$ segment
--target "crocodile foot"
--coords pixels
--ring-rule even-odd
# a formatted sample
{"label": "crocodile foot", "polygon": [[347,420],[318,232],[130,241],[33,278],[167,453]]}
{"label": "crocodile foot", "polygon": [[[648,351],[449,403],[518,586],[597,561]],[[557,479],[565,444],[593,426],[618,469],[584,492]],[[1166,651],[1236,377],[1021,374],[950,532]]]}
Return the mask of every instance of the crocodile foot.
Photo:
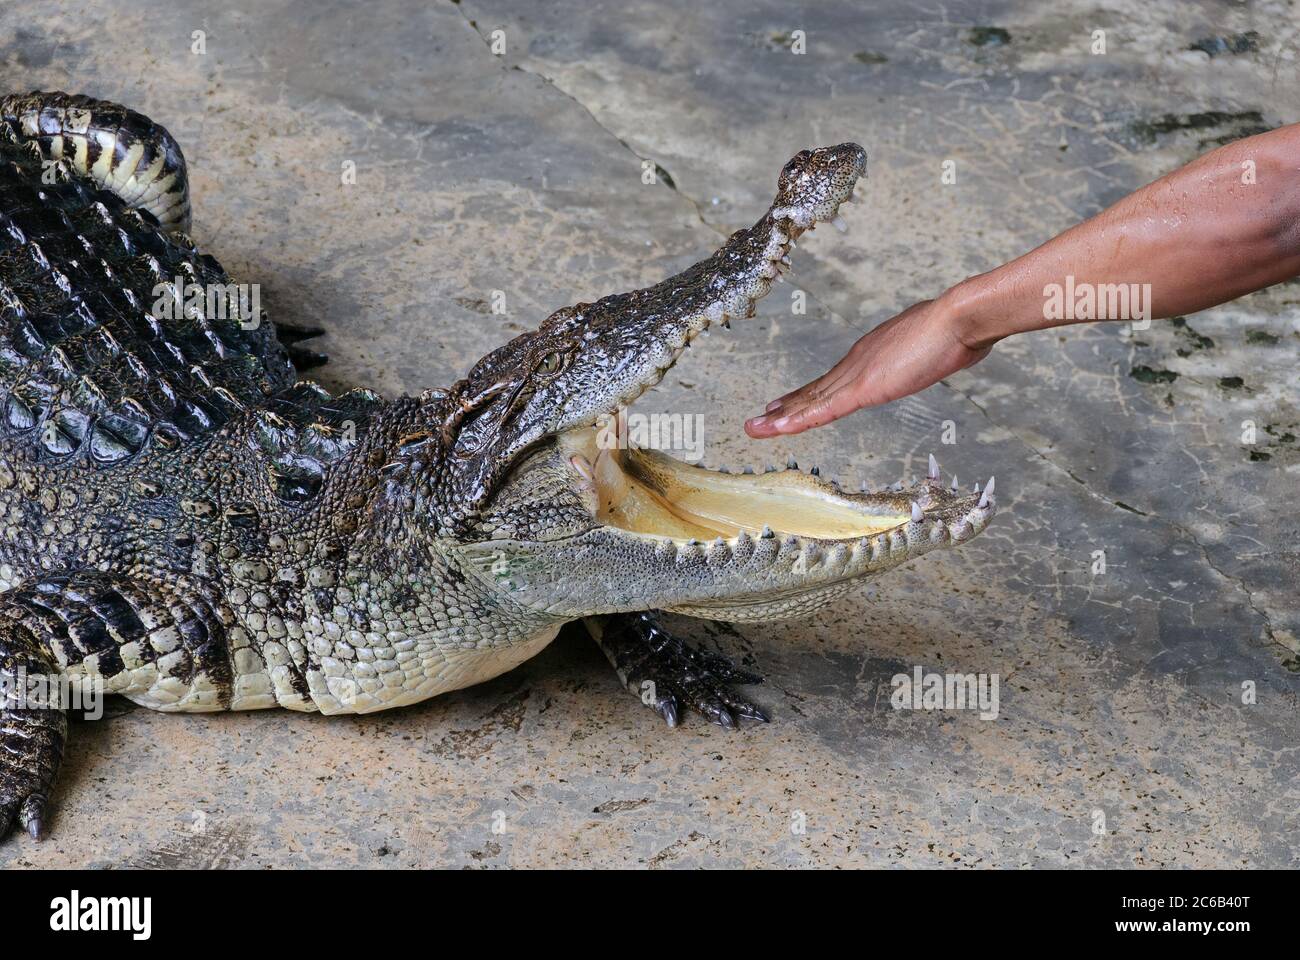
{"label": "crocodile foot", "polygon": [[39,841],[44,835],[47,816],[47,802],[63,756],[68,722],[61,689],[57,684],[59,669],[51,650],[52,624],[63,622],[46,607],[18,590],[0,596],[0,840],[8,836],[16,824]]}
{"label": "crocodile foot", "polygon": [[4,710],[0,736],[3,740],[3,748],[0,752],[0,839],[7,837],[16,825],[38,840],[44,837],[48,793],[61,759],[65,730],[65,717],[61,711],[45,710],[30,711]]}
{"label": "crocodile foot", "polygon": [[725,656],[695,649],[666,630],[651,611],[587,618],[586,625],[628,689],[661,715],[670,727],[676,725],[684,707],[692,708],[714,723],[729,728],[736,728],[739,718],[766,722],[770,719],[764,710],[732,689],[732,685],[763,683],[761,676],[739,669]]}

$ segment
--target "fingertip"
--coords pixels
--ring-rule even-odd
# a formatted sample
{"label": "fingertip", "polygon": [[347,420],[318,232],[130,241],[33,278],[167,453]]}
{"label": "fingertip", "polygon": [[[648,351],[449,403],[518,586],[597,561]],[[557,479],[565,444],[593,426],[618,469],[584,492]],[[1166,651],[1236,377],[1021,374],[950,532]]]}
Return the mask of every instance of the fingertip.
{"label": "fingertip", "polygon": [[784,417],[774,418],[770,416],[762,416],[753,418],[745,423],[746,434],[756,439],[764,439],[774,437],[791,431],[790,426],[796,419],[792,416],[788,415]]}

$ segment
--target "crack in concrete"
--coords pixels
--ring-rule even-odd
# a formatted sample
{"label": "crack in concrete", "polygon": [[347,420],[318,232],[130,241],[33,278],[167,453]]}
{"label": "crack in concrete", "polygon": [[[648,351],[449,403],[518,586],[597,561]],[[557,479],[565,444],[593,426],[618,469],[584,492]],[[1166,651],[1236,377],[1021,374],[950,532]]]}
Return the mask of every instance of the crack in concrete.
{"label": "crack in concrete", "polygon": [[[514,62],[507,69],[514,69],[539,79],[575,105],[586,115],[595,126],[643,163],[652,163],[657,171],[663,174],[663,184],[679,195],[693,207],[699,222],[707,228],[725,238],[728,234],[718,229],[705,218],[701,204],[681,190],[677,185],[676,179],[669,170],[652,157],[643,156],[624,139],[604,125],[589,107],[574,95],[559,85],[554,79],[539,71]],[[479,37],[482,42],[491,50],[491,43],[479,28],[477,22],[466,14],[457,0],[450,0],[465,22]],[[490,54],[495,59],[497,54]]]}

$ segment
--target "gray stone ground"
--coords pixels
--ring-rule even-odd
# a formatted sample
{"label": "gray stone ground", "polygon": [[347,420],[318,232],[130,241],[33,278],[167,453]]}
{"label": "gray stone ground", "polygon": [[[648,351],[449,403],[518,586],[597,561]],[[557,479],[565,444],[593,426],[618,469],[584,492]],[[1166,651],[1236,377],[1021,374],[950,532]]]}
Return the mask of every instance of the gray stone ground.
{"label": "gray stone ground", "polygon": [[[736,734],[691,721],[669,732],[625,694],[595,648],[577,631],[499,680],[409,709],[355,720],[280,713],[169,717],[115,703],[112,720],[75,726],[48,843],[10,842],[0,852],[7,865],[713,866],[1294,866],[1299,856],[1300,605],[1297,601],[1298,284],[1289,284],[1187,320],[1127,336],[1116,325],[1029,335],[1001,345],[985,363],[905,401],[775,445],[747,440],[740,425],[768,399],[824,370],[863,332],[909,303],[1014,256],[1225,138],[1300,119],[1297,13],[1289,2],[956,3],[919,10],[884,3],[690,2],[523,3],[413,0],[374,3],[26,0],[0,7],[0,89],[68,88],[128,102],[172,127],[192,163],[198,241],[238,276],[258,283],[274,317],[329,326],[327,385],[371,385],[393,393],[449,382],[486,350],[561,305],[650,283],[694,261],[766,208],[780,164],[802,146],[856,139],[872,155],[864,203],[846,209],[850,235],[820,230],[796,251],[794,284],[809,295],[807,316],[793,316],[787,286],[762,303],[758,317],[694,352],[640,408],[704,414],[710,464],[797,459],[880,483],[920,470],[931,449],[967,483],[996,472],[1002,512],[979,540],[878,581],[807,622],[723,629],[685,622],[699,639],[750,656],[771,678],[757,693],[777,722]],[[1001,716],[891,710],[890,677],[914,668],[1001,675]],[[641,182],[644,159],[662,168],[657,185]],[[491,290],[505,291],[507,314],[490,312]],[[1094,29],[1106,31],[1106,54],[1089,53]],[[343,162],[356,162],[357,185],[341,185]],[[940,184],[943,161],[955,160],[956,184]],[[191,52],[193,30],[206,31],[206,55]],[[1259,425],[1254,446],[1242,442],[1244,420]]]}

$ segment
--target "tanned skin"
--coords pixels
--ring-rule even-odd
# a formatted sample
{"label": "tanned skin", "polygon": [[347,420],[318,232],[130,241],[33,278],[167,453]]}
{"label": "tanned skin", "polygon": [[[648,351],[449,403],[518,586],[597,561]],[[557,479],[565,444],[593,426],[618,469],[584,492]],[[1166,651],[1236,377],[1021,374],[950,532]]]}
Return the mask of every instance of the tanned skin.
{"label": "tanned skin", "polygon": [[826,374],[769,404],[764,414],[746,421],[746,432],[756,439],[796,433],[831,422],[861,408],[880,405],[915,393],[983,359],[998,341],[1014,334],[1084,321],[1044,318],[1044,288],[1072,274],[1076,284],[1150,283],[1152,319],[1191,314],[1300,275],[1300,123],[1228,144],[1132,193],[1098,215],[1071,228],[1014,261],[958,283],[935,299],[914,304],[869,332]]}

